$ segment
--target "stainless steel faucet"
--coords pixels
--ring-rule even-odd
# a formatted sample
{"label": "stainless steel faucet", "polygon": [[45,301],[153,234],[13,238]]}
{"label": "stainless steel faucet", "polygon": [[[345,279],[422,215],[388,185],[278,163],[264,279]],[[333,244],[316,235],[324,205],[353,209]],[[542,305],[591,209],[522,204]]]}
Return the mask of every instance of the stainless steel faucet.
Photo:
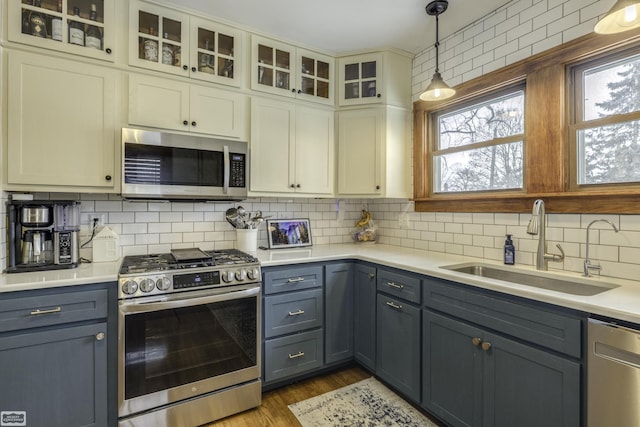
{"label": "stainless steel faucet", "polygon": [[604,222],[609,224],[617,234],[619,231],[615,224],[610,221],[606,219],[598,219],[590,222],[587,227],[586,232],[586,255],[584,263],[584,271],[583,276],[588,277],[592,276],[592,275],[590,270],[594,270],[601,271],[601,266],[596,264],[597,265],[591,264],[589,257],[589,230],[592,225],[597,222]]}
{"label": "stainless steel faucet", "polygon": [[556,245],[561,253],[560,255],[547,253],[546,228],[546,214],[544,201],[538,198],[534,203],[532,211],[532,216],[527,228],[527,233],[531,235],[539,235],[538,246],[536,257],[536,270],[548,270],[548,261],[561,262],[564,258],[564,252],[560,244]]}

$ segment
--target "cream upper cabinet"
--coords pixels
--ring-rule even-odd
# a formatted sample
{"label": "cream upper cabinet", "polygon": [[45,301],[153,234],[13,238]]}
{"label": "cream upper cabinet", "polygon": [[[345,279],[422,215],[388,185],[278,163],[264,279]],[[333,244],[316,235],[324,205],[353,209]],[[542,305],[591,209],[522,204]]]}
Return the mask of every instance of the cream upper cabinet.
{"label": "cream upper cabinet", "polygon": [[134,74],[130,74],[129,79],[129,124],[172,130],[187,131],[226,137],[246,139],[248,114],[248,97],[240,93],[211,87],[207,87],[163,78]]}
{"label": "cream upper cabinet", "polygon": [[255,90],[329,105],[334,105],[334,59],[329,56],[299,48],[273,40],[253,35],[252,40],[252,57],[251,88]]}
{"label": "cream upper cabinet", "polygon": [[7,52],[8,64],[8,122],[7,157],[5,161],[5,190],[30,191],[115,192],[119,191],[118,169],[115,113],[116,109],[117,75],[112,69],[15,51]]}
{"label": "cream upper cabinet", "polygon": [[411,196],[411,112],[406,109],[389,106],[381,106],[339,111],[338,116],[338,196],[353,197],[382,197],[407,198]]}
{"label": "cream upper cabinet", "polygon": [[410,108],[412,104],[411,100],[412,58],[408,55],[392,51],[383,51],[347,56],[338,58],[339,91],[339,106],[355,106],[369,104],[380,104],[393,105]]}
{"label": "cream upper cabinet", "polygon": [[334,112],[320,107],[309,107],[282,101],[253,97],[251,107],[251,139],[250,192],[254,195],[294,194],[302,196],[331,196],[334,192]]}
{"label": "cream upper cabinet", "polygon": [[130,5],[129,61],[130,65],[216,83],[239,87],[241,83],[242,39],[241,31],[207,20],[186,14],[176,10],[133,0]]}
{"label": "cream upper cabinet", "polygon": [[115,0],[43,0],[39,1],[27,0],[8,0],[7,17],[9,41],[110,61],[114,62],[115,36]]}

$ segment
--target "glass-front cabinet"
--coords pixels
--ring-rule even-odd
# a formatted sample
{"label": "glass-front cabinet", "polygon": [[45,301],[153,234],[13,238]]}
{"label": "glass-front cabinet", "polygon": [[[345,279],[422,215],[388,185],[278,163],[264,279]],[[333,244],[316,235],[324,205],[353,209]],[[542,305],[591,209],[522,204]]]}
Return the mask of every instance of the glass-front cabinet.
{"label": "glass-front cabinet", "polygon": [[115,0],[9,0],[8,7],[8,41],[28,44],[34,46],[106,60],[113,62],[114,58],[113,50],[114,42],[114,18]]}
{"label": "glass-front cabinet", "polygon": [[339,60],[340,72],[339,101],[340,105],[353,105],[377,103],[383,102],[383,95],[381,85],[383,81],[382,77],[382,55],[374,54],[344,58]]}
{"label": "glass-front cabinet", "polygon": [[241,38],[240,32],[231,28],[170,9],[133,1],[130,7],[130,50],[129,59],[131,65],[207,81],[236,86],[240,86],[239,65]]}
{"label": "glass-front cabinet", "polygon": [[257,36],[252,36],[252,81],[251,88],[254,90],[326,104],[333,104],[333,80],[334,59],[329,56],[297,48],[293,46]]}

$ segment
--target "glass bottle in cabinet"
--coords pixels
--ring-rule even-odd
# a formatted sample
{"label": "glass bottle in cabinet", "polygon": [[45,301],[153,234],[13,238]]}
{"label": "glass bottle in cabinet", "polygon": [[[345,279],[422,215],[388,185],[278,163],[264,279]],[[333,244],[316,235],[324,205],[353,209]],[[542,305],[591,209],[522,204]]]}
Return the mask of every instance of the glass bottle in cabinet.
{"label": "glass bottle in cabinet", "polygon": [[304,52],[302,53],[298,52],[298,60],[299,72],[298,89],[297,93],[303,97],[311,100],[329,103],[333,103],[333,60],[318,54],[313,54]]}
{"label": "glass bottle in cabinet", "polygon": [[274,47],[259,43],[257,48],[258,52],[258,77],[257,84],[283,90],[290,90],[291,60],[291,53],[287,51]]}
{"label": "glass bottle in cabinet", "polygon": [[190,76],[191,78],[235,86],[240,86],[239,66],[240,60],[242,35],[240,31],[214,22],[190,16],[190,49],[192,66]]}
{"label": "glass bottle in cabinet", "polygon": [[184,74],[188,69],[183,62],[183,52],[188,34],[185,30],[187,25],[179,13],[171,11],[166,11],[162,8],[149,5],[142,9],[138,7],[137,3],[132,1],[130,14],[132,29],[131,40],[134,50],[130,51],[130,64],[152,69],[168,71],[178,74]]}
{"label": "glass bottle in cabinet", "polygon": [[111,55],[112,37],[111,30],[114,16],[115,0],[8,0],[8,40],[40,47],[112,61]]}

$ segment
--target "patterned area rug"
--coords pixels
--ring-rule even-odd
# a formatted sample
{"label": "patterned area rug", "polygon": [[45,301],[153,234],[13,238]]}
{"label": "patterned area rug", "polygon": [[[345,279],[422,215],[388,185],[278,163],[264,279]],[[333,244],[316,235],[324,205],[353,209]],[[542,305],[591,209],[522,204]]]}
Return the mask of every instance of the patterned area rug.
{"label": "patterned area rug", "polygon": [[354,384],[290,405],[289,408],[304,427],[326,427],[331,426],[344,427],[404,426],[438,427],[409,404],[374,378],[373,377]]}

